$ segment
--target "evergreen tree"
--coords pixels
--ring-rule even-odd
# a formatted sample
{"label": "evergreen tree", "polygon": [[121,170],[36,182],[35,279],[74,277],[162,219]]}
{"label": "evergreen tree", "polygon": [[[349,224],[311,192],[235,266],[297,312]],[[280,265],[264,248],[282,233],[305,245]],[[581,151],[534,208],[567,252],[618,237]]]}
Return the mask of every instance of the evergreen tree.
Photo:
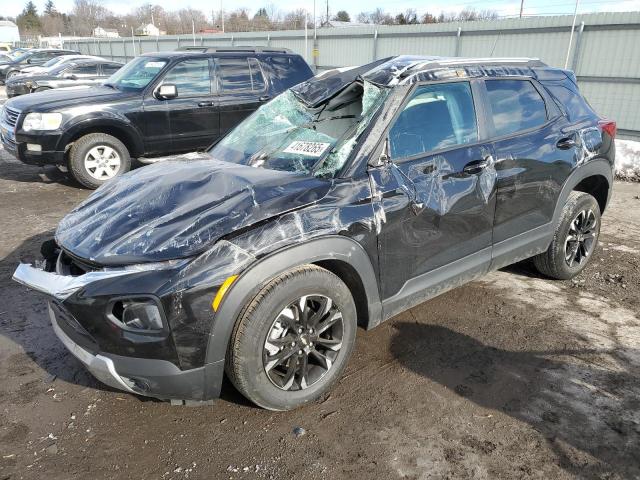
{"label": "evergreen tree", "polygon": [[53,16],[58,14],[58,13],[52,0],[48,0],[45,4],[45,8],[44,10],[46,15]]}
{"label": "evergreen tree", "polygon": [[23,31],[31,33],[39,33],[41,25],[40,21],[35,4],[30,0],[25,6],[22,12],[16,19],[19,28]]}

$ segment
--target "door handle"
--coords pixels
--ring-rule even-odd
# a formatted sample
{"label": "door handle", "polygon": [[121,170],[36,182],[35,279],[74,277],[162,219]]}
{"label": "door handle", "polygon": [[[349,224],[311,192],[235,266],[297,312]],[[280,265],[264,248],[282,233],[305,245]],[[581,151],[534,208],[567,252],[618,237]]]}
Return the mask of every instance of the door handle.
{"label": "door handle", "polygon": [[566,150],[572,148],[576,146],[576,142],[573,138],[569,137],[564,137],[559,140],[556,144],[557,149]]}
{"label": "door handle", "polygon": [[271,97],[268,95],[264,95],[259,97],[259,101],[264,102],[269,101]]}
{"label": "door handle", "polygon": [[199,102],[198,105],[200,107],[204,107],[213,106],[214,104],[214,102],[210,101],[205,101],[203,102]]}
{"label": "door handle", "polygon": [[475,174],[479,173],[486,168],[492,164],[493,164],[493,158],[490,154],[484,158],[485,159],[473,161],[466,164],[463,169],[463,172],[467,174]]}

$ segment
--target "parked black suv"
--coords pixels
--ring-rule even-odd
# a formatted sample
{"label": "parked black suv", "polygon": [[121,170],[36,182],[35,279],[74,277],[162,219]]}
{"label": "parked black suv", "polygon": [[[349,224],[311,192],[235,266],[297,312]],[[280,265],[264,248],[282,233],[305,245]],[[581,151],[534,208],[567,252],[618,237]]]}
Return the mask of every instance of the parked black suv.
{"label": "parked black suv", "polygon": [[79,52],[73,50],[55,49],[33,49],[27,51],[14,59],[6,62],[0,63],[0,84],[2,84],[13,76],[19,74],[22,67],[31,66],[42,65],[53,58],[57,56],[75,54],[79,54]]}
{"label": "parked black suv", "polygon": [[137,57],[116,73],[102,86],[85,89],[50,91],[11,99],[6,102],[0,124],[4,147],[22,161],[31,164],[55,164],[67,167],[73,177],[87,188],[96,188],[108,180],[130,169],[131,157],[137,158],[144,163],[153,161],[157,157],[205,148],[225,134],[264,103],[290,87],[313,76],[310,68],[301,57],[286,50],[235,48],[216,49],[207,47],[206,51],[190,51],[151,53]]}
{"label": "parked black suv", "polygon": [[37,72],[29,74],[22,73],[13,77],[6,82],[6,93],[9,98],[25,94],[58,88],[100,85],[121,68],[124,64],[101,59],[78,58],[54,67],[44,72]]}
{"label": "parked black suv", "polygon": [[344,72],[325,74],[295,87],[258,110],[199,159],[148,166],[107,183],[61,221],[54,239],[44,243],[45,270],[22,264],[13,275],[17,281],[48,294],[53,328],[68,348],[103,382],[126,391],[165,399],[205,401],[219,396],[224,371],[244,396],[267,409],[287,410],[317,399],[341,376],[354,344],[356,325],[369,329],[412,306],[491,271],[530,256],[541,273],[557,279],[570,279],[584,268],[596,248],[602,214],[611,195],[615,123],[600,119],[581,96],[572,73],[526,59],[449,59],[402,56]]}

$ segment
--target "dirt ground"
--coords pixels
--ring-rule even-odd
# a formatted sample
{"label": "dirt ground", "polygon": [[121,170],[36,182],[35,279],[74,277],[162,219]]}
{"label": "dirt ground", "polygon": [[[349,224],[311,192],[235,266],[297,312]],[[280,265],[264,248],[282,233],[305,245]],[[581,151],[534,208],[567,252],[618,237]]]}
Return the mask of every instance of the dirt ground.
{"label": "dirt ground", "polygon": [[[209,407],[179,407],[115,391],[96,382],[55,338],[45,312],[45,298],[9,280],[18,262],[32,257],[63,215],[90,193],[66,181],[49,181],[38,169],[15,162],[0,150],[0,468],[0,479],[291,479],[347,478],[352,479],[538,478],[543,479],[584,478],[620,479],[640,478],[640,184],[616,183],[613,200],[603,220],[601,243],[593,261],[576,280],[563,282],[542,279],[525,263],[495,273],[417,307],[368,332],[359,330],[355,351],[344,377],[323,401],[290,413],[272,413],[250,405],[227,383],[222,398]],[[297,426],[305,429],[302,435],[293,434]]]}

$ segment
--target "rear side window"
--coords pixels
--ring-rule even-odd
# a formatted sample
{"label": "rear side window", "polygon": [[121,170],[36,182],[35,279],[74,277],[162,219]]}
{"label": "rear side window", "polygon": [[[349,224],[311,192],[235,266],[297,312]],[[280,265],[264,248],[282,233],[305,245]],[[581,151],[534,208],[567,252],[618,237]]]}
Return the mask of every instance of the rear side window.
{"label": "rear side window", "polygon": [[80,65],[73,68],[68,72],[75,75],[96,75],[97,73],[97,64],[83,64],[85,65]]}
{"label": "rear side window", "polygon": [[306,62],[299,56],[281,56],[270,57],[268,61],[277,79],[280,81],[282,89],[287,89],[310,78],[312,75],[310,68]]}
{"label": "rear side window", "polygon": [[162,83],[167,84],[176,85],[179,97],[192,96],[207,95],[211,93],[211,80],[209,62],[207,58],[201,58],[199,59],[191,59],[183,61],[175,65],[165,76]]}
{"label": "rear side window", "polygon": [[117,71],[122,67],[122,65],[114,64],[103,64],[102,67],[102,71],[103,75],[109,76],[116,72]]}
{"label": "rear side window", "polygon": [[477,124],[471,89],[468,82],[449,83],[429,85],[418,87],[398,117],[389,133],[389,149],[392,159],[399,159],[413,156],[437,150],[473,143],[478,140]]}
{"label": "rear side window", "polygon": [[496,136],[502,136],[534,128],[543,124],[547,121],[547,114],[544,100],[530,81],[524,80],[485,80]]}
{"label": "rear side window", "polygon": [[580,93],[577,86],[571,80],[567,79],[563,81],[553,81],[543,82],[543,84],[561,110],[568,118],[572,122],[582,119],[594,116],[594,112],[584,97]]}
{"label": "rear side window", "polygon": [[225,59],[219,59],[220,79],[223,91],[246,90],[251,89],[251,77],[248,63],[245,58],[240,58],[236,59],[230,58]]}
{"label": "rear side window", "polygon": [[253,58],[249,58],[248,63],[250,68],[251,80],[251,84],[252,90],[257,91],[264,90],[265,86],[265,82],[260,65],[257,59]]}

